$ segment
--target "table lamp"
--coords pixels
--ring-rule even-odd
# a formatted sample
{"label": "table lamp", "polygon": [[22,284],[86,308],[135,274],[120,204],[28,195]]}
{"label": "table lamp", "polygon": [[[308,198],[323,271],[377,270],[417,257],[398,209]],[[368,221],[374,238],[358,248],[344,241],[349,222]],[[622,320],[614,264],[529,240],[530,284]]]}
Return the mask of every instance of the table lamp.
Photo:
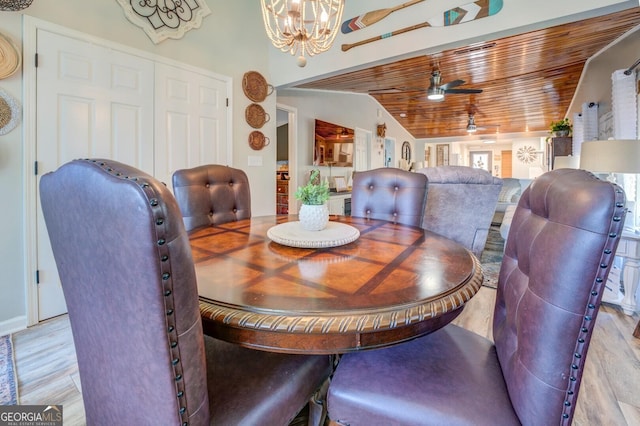
{"label": "table lamp", "polygon": [[565,168],[578,169],[580,165],[580,156],[556,156],[554,159],[554,170],[556,169]]}
{"label": "table lamp", "polygon": [[[640,140],[603,140],[601,141],[591,141],[583,142],[581,146],[580,164],[580,168],[596,173],[609,173],[608,181],[616,182],[614,173],[627,174],[640,174]],[[635,225],[635,212],[632,210],[635,203],[628,201],[627,206],[629,210],[626,221],[629,227],[633,228],[638,231]],[[637,188],[630,189],[624,188],[627,193],[634,191],[638,193]],[[636,187],[639,183],[636,178]]]}
{"label": "table lamp", "polygon": [[591,141],[583,142],[581,146],[580,164],[580,168],[596,173],[621,173],[640,174],[640,140],[603,140],[601,141]]}

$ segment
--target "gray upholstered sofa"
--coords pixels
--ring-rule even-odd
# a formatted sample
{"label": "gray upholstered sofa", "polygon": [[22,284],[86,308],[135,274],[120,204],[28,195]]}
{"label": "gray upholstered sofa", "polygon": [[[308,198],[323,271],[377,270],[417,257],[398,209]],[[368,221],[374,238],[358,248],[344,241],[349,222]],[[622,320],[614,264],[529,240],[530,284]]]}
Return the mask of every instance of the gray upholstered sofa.
{"label": "gray upholstered sofa", "polygon": [[505,212],[507,206],[511,204],[516,205],[521,195],[522,191],[520,180],[515,178],[502,178],[503,184],[500,192],[498,196],[498,202],[496,208],[496,212]]}
{"label": "gray upholstered sofa", "polygon": [[415,172],[427,175],[428,181],[427,197],[423,227],[453,240],[471,250],[479,259],[484,249],[499,193],[503,185],[503,181],[484,170],[463,166],[440,166],[420,169]]}
{"label": "gray upholstered sofa", "polygon": [[507,239],[508,234],[516,207],[522,193],[528,186],[531,181],[512,178],[503,178],[503,186],[498,198],[498,203],[496,207],[496,214],[494,217],[494,222],[500,223],[500,233],[503,239]]}

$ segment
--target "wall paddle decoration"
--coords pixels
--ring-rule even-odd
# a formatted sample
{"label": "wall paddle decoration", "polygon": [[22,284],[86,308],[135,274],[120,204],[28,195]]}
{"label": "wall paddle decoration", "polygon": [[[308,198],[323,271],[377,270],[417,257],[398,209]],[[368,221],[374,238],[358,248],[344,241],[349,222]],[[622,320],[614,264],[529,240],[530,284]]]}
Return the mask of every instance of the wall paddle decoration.
{"label": "wall paddle decoration", "polygon": [[341,50],[346,52],[352,48],[415,30],[428,27],[447,27],[473,21],[495,15],[503,8],[503,0],[477,0],[477,1],[465,4],[445,11],[441,14],[433,17],[424,22],[360,41],[349,44],[342,44]]}

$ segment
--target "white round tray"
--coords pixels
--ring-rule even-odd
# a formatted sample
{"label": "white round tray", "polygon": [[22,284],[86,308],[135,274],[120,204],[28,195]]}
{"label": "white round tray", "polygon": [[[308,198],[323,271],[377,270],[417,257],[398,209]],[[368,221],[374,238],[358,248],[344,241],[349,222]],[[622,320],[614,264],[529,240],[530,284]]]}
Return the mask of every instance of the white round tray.
{"label": "white round tray", "polygon": [[287,222],[274,226],[267,231],[267,236],[273,241],[279,244],[293,247],[306,248],[319,248],[334,247],[350,243],[359,238],[360,234],[359,230],[349,225],[338,222],[329,221],[327,227],[320,231],[308,231],[303,229],[299,221]]}

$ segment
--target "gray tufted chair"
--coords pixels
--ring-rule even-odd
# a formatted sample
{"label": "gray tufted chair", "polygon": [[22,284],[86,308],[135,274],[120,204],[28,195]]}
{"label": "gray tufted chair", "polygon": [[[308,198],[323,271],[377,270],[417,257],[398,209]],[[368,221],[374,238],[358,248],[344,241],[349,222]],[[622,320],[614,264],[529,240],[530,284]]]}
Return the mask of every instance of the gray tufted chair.
{"label": "gray tufted chair", "polygon": [[226,166],[212,164],[186,169],[177,170],[173,175],[172,180],[174,194],[181,210],[187,231],[203,226],[207,226],[245,219],[251,217],[251,201],[249,181],[244,171]]}
{"label": "gray tufted chair", "polygon": [[451,324],[429,335],[385,349],[343,355],[329,387],[328,410],[331,420],[350,425],[402,424],[411,425],[569,425],[572,421],[588,349],[606,280],[622,230],[625,208],[624,192],[614,184],[600,180],[584,170],[561,169],[546,173],[536,179],[520,198],[510,231],[500,272],[493,321],[494,343],[476,334]]}
{"label": "gray tufted chair", "polygon": [[428,180],[427,198],[422,227],[451,239],[471,250],[479,259],[484,249],[502,185],[502,180],[493,176],[485,170],[463,166],[440,166],[420,169],[416,172],[426,175]]}
{"label": "gray tufted chair", "polygon": [[427,185],[427,180],[425,176],[395,168],[379,168],[373,170],[357,172],[353,176],[351,214],[352,216],[383,220],[420,227],[422,223],[426,197]]}
{"label": "gray tufted chair", "polygon": [[87,425],[153,425],[264,424],[288,424],[332,371],[329,358],[320,356],[296,356],[255,351],[203,336],[195,271],[188,239],[176,201],[164,184],[135,168],[109,160],[75,160],[42,177],[40,185],[41,204],[68,309],[77,356]]}

